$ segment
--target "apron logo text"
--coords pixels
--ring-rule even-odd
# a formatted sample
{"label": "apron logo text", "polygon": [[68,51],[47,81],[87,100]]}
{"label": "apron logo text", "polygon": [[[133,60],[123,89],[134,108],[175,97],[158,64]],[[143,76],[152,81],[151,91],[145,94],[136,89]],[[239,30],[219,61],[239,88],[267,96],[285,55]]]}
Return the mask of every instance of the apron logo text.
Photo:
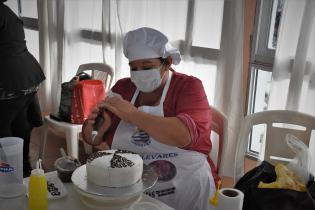
{"label": "apron logo text", "polygon": [[173,158],[178,156],[178,153],[167,153],[163,154],[151,154],[141,155],[140,153],[140,157],[141,156],[143,160],[153,160],[162,159]]}
{"label": "apron logo text", "polygon": [[153,198],[160,197],[172,194],[174,194],[176,190],[176,188],[174,187],[170,188],[161,190],[152,191],[148,192],[145,192],[146,195],[148,195]]}

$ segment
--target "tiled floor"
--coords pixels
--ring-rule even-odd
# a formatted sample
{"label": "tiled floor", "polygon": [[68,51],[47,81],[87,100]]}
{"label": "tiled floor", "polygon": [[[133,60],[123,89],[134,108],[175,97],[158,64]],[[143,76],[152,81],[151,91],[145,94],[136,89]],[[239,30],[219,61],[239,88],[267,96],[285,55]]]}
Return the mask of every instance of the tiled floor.
{"label": "tiled floor", "polygon": [[[256,166],[257,161],[247,158],[245,158],[245,162],[244,169],[246,172],[252,169]],[[222,178],[222,187],[233,187],[234,185],[234,181],[233,177],[227,177],[225,176],[220,178]]]}
{"label": "tiled floor", "polygon": [[[55,131],[49,129],[47,141],[44,154],[43,155],[43,166],[46,172],[52,171],[55,170],[54,165],[55,160],[61,156],[60,152],[60,148],[62,147],[66,150],[66,143],[64,135]],[[34,168],[36,161],[38,158],[41,145],[43,138],[42,132],[43,128],[41,127],[39,128],[35,128],[32,133],[30,147],[30,157],[31,163],[33,167]],[[79,158],[80,162],[84,164],[87,156],[84,151],[83,143],[80,140],[79,149]]]}

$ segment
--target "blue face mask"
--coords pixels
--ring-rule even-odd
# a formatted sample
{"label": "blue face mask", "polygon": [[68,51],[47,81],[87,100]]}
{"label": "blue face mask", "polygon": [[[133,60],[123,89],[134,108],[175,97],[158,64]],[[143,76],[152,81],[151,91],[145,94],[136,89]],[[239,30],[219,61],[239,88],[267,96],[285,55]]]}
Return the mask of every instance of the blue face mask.
{"label": "blue face mask", "polygon": [[131,80],[136,86],[140,91],[148,93],[149,92],[151,92],[157,89],[161,84],[162,79],[164,76],[164,74],[162,78],[160,76],[160,71],[163,65],[162,63],[161,67],[153,69],[147,70],[145,70],[131,71]]}

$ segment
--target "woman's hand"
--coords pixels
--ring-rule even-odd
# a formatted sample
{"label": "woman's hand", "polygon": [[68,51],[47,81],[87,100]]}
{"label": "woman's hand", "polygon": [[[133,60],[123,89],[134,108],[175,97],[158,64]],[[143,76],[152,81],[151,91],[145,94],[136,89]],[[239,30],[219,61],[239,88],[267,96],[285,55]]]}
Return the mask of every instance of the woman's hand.
{"label": "woman's hand", "polygon": [[133,104],[128,101],[124,100],[121,96],[117,95],[110,97],[108,97],[102,105],[108,110],[115,114],[117,116],[121,119],[127,122],[131,122],[131,119],[134,114],[138,112],[138,110]]}
{"label": "woman's hand", "polygon": [[[111,119],[109,115],[106,112],[103,107],[104,107],[103,104],[102,104],[97,107],[93,109],[92,110],[88,117],[88,118],[84,123],[82,129],[82,135],[85,142],[91,145],[95,146],[99,145],[102,141],[105,133],[109,128],[111,124]],[[93,133],[95,132],[92,133],[94,124],[95,124],[95,120],[100,113],[101,111],[102,115],[102,116],[104,119],[103,123],[102,123],[97,132],[97,134]],[[93,135],[97,135],[94,137],[93,139]]]}

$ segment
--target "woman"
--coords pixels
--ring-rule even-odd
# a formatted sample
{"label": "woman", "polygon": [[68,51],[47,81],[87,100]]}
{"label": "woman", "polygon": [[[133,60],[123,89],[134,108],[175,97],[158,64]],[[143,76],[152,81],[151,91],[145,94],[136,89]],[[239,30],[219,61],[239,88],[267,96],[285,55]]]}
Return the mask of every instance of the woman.
{"label": "woman", "polygon": [[22,138],[24,140],[23,151],[23,168],[24,176],[28,176],[30,174],[31,168],[29,161],[29,147],[32,128],[42,124],[41,112],[36,94],[39,85],[45,78],[40,66],[34,57],[27,51],[23,26],[23,22],[7,6],[3,4],[4,0],[0,0],[0,84],[0,137],[6,137],[13,136]]}
{"label": "woman", "polygon": [[[177,209],[187,209],[191,210],[195,209],[204,210],[208,209],[208,203],[209,197],[214,194],[215,186],[209,163],[213,165],[208,156],[211,148],[210,136],[210,108],[201,81],[196,78],[175,72],[171,67],[171,63],[177,64],[181,61],[179,51],[171,46],[166,36],[156,30],[149,28],[140,28],[126,34],[123,45],[125,55],[129,60],[131,78],[126,78],[118,81],[112,89],[113,96],[107,97],[100,107],[94,109],[83,127],[83,136],[86,142],[92,145],[99,145],[104,139],[109,148],[128,150],[140,154],[146,164],[153,166],[159,175],[158,183],[145,193]],[[100,111],[104,119],[96,135],[92,135],[95,120]]]}

